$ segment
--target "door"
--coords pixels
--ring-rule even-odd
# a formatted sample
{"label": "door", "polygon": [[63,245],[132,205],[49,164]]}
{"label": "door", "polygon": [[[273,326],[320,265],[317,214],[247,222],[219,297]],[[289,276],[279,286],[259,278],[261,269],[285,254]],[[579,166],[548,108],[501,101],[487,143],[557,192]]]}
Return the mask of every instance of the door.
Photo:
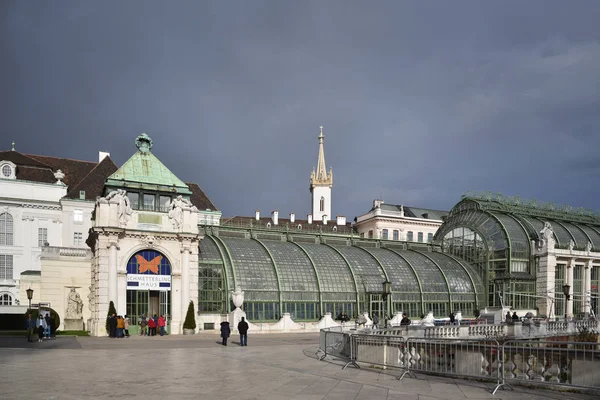
{"label": "door", "polygon": [[160,315],[163,315],[166,323],[165,330],[170,333],[170,303],[169,305],[170,291],[159,291],[159,309]]}
{"label": "door", "polygon": [[160,299],[159,297],[162,292],[156,291],[151,291],[150,290],[148,310],[149,309],[148,315],[149,319],[155,315],[160,315]]}

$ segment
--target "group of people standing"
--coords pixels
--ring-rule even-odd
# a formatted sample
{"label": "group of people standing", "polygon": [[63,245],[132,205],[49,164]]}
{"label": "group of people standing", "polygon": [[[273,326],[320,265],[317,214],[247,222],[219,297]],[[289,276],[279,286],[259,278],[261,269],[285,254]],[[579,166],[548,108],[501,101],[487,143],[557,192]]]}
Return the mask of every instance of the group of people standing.
{"label": "group of people standing", "polygon": [[33,342],[34,330],[38,332],[38,342],[42,342],[44,338],[45,339],[50,339],[51,337],[52,320],[49,314],[44,315],[40,313],[38,318],[35,321],[32,317],[32,314],[28,314],[28,317],[26,321],[26,326],[27,332],[28,342]]}
{"label": "group of people standing", "polygon": [[[241,321],[238,324],[237,328],[240,335],[240,346],[247,346],[247,334],[249,327],[248,323],[246,322],[244,317],[241,317]],[[227,346],[227,341],[231,333],[230,325],[228,321],[223,321],[220,325],[220,329],[222,341],[222,346]]]}
{"label": "group of people standing", "polygon": [[157,328],[159,336],[164,336],[166,333],[166,320],[163,315],[157,316],[155,313],[154,316],[147,319],[145,315],[142,315],[139,319],[138,323],[140,327],[140,336],[157,336]]}
{"label": "group of people standing", "polygon": [[130,321],[129,317],[127,315],[123,316],[114,314],[109,317],[109,336],[112,338],[117,338],[130,337],[129,331]]}

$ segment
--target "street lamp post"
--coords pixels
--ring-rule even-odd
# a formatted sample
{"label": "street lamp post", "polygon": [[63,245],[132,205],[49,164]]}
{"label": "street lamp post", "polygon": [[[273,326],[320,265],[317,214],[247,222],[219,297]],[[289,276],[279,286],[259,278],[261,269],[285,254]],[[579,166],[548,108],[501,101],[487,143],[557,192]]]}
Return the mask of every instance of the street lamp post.
{"label": "street lamp post", "polygon": [[31,310],[31,301],[33,297],[34,290],[30,288],[26,290],[27,294],[27,297],[29,301],[29,310]]}
{"label": "street lamp post", "polygon": [[570,300],[570,285],[566,284],[564,285],[563,286],[563,293],[565,296],[564,313],[565,321],[567,318],[568,303]]}
{"label": "street lamp post", "polygon": [[382,283],[382,289],[383,289],[382,293],[382,297],[384,305],[384,311],[383,315],[385,326],[386,328],[387,326],[387,318],[388,310],[387,301],[388,297],[391,293],[391,284],[392,283],[387,280],[386,281]]}

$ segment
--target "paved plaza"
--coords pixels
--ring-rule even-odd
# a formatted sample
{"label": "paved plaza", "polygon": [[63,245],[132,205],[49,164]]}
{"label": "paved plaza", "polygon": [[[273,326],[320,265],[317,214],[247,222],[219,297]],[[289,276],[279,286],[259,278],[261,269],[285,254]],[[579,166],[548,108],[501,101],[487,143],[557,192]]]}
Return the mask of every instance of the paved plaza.
{"label": "paved plaza", "polygon": [[248,347],[240,347],[235,335],[227,347],[218,344],[218,335],[204,333],[196,336],[136,337],[125,339],[60,337],[44,343],[28,343],[24,337],[0,337],[0,399],[66,399],[101,398],[188,399],[315,399],[361,399],[370,400],[387,399],[418,400],[439,399],[592,399],[598,396],[529,389],[517,386],[514,390],[499,391],[494,397],[489,392],[490,384],[420,375],[415,379],[407,377],[402,381],[395,379],[398,372],[349,368],[342,370],[340,362],[317,361],[314,355],[318,347],[318,334],[249,335]]}

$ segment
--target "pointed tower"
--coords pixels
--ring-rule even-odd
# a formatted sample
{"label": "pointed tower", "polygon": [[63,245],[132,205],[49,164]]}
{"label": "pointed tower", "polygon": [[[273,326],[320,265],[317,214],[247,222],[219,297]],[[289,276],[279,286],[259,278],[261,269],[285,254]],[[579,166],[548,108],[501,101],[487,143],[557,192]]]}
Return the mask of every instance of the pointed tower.
{"label": "pointed tower", "polygon": [[331,167],[328,173],[326,169],[323,141],[324,143],[323,126],[320,127],[319,144],[319,148],[317,168],[312,170],[310,181],[310,191],[312,195],[312,216],[315,221],[320,221],[326,215],[327,219],[331,219],[331,191],[333,183],[333,179]]}

